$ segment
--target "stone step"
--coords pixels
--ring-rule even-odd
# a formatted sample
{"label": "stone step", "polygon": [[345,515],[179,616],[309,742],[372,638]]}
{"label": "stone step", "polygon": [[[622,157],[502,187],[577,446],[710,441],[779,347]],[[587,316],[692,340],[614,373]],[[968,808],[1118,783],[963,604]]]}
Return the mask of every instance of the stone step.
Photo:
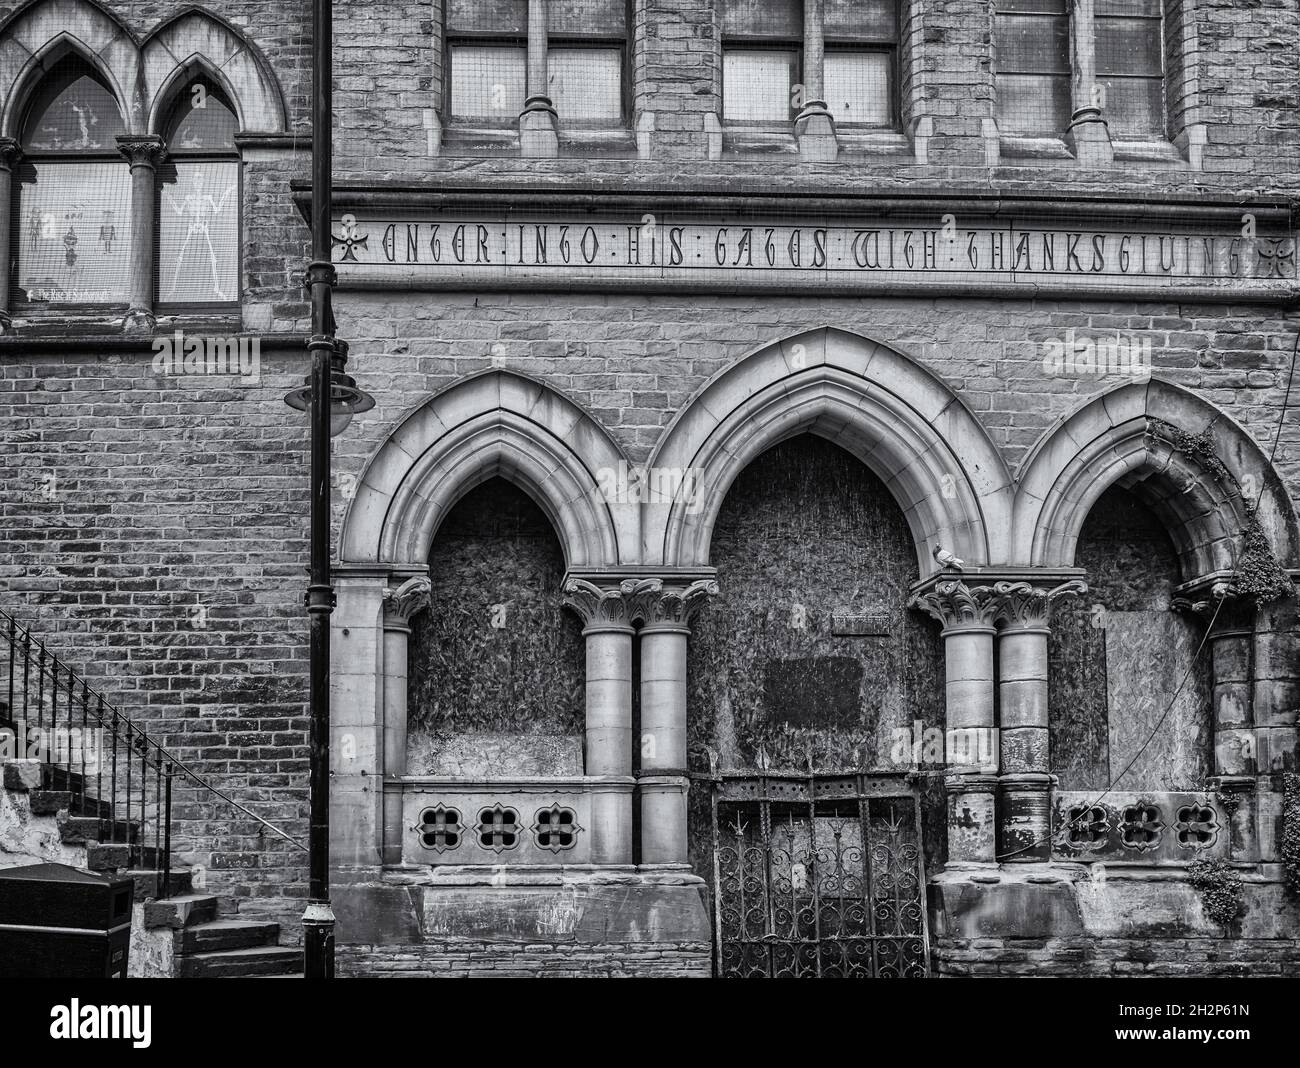
{"label": "stone step", "polygon": [[29,792],[29,801],[32,815],[54,815],[61,811],[70,811],[72,803],[72,794],[66,791],[43,788]]}
{"label": "stone step", "polygon": [[185,927],[180,937],[180,950],[186,955],[202,954],[210,952],[268,946],[275,946],[278,941],[280,930],[279,923],[267,921],[248,921],[232,919],[211,921]]}
{"label": "stone step", "polygon": [[0,782],[7,791],[28,792],[40,789],[43,783],[43,770],[39,761],[30,759],[12,759],[3,761],[0,770]]}
{"label": "stone step", "polygon": [[63,843],[74,844],[103,843],[109,844],[114,842],[122,844],[139,841],[139,825],[134,822],[114,821],[91,816],[77,815],[69,815],[61,818],[59,822],[60,836]]}
{"label": "stone step", "polygon": [[162,852],[151,846],[130,845],[123,843],[99,843],[87,844],[87,868],[92,871],[105,872],[114,872],[131,868],[140,869],[147,869],[157,866]]}
{"label": "stone step", "polygon": [[190,894],[192,890],[192,873],[187,869],[172,869],[169,878],[169,893],[159,893],[159,887],[162,878],[161,873],[151,869],[142,869],[123,871],[117,874],[123,877],[131,877],[135,884],[135,902],[140,903],[155,898]]}
{"label": "stone step", "polygon": [[189,893],[177,895],[163,900],[148,902],[144,905],[144,927],[149,928],[169,927],[178,930],[188,926],[214,921],[217,915],[218,899],[213,895]]}
{"label": "stone step", "polygon": [[213,978],[227,977],[272,976],[301,971],[303,966],[302,950],[298,948],[266,946],[195,954],[181,959],[178,963],[179,977]]}

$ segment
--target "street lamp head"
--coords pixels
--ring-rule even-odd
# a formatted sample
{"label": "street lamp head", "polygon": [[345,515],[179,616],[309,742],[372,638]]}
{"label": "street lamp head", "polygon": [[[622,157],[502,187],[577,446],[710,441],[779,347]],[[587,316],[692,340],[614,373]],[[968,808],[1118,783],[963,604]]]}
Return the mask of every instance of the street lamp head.
{"label": "street lamp head", "polygon": [[[335,340],[331,360],[330,385],[330,436],[335,438],[345,430],[355,415],[372,409],[375,403],[374,398],[358,386],[353,378],[343,371],[346,360],[347,343]],[[303,385],[287,393],[284,400],[291,408],[310,413],[312,393],[312,377],[309,373]]]}

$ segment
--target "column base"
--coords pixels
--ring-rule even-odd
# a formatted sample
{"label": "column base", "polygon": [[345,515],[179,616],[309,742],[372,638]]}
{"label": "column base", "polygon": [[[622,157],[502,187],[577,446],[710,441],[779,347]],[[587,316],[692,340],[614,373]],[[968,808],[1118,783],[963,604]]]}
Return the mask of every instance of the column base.
{"label": "column base", "polygon": [[1000,801],[998,812],[999,835],[998,860],[1020,864],[1049,861],[1051,854],[1051,792],[1056,780],[1054,776],[1044,773],[1005,774],[999,779]]}
{"label": "column base", "polygon": [[157,324],[156,318],[150,310],[138,307],[128,309],[123,321],[123,333],[153,333]]}
{"label": "column base", "polygon": [[558,156],[557,114],[549,99],[542,97],[528,99],[519,120],[521,154],[526,158],[553,158]]}
{"label": "column base", "polygon": [[1074,112],[1065,139],[1080,164],[1087,166],[1108,166],[1113,163],[1114,155],[1107,124],[1098,108],[1086,107]]}
{"label": "column base", "polygon": [[838,141],[833,118],[822,101],[808,102],[794,123],[801,162],[833,162],[838,156]]}
{"label": "column base", "polygon": [[948,818],[948,857],[950,864],[994,863],[996,859],[995,799],[998,781],[994,775],[959,775],[945,777]]}

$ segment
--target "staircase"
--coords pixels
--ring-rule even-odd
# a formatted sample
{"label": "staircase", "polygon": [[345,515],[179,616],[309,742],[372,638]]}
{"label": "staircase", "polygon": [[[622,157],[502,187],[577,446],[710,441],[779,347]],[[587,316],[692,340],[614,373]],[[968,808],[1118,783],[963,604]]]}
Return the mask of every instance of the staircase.
{"label": "staircase", "polygon": [[[279,923],[222,917],[219,898],[194,889],[190,870],[174,864],[171,855],[171,799],[173,778],[178,776],[221,797],[242,814],[271,826],[176,760],[57,659],[8,614],[0,610],[0,726],[22,742],[35,727],[39,737],[56,737],[59,726],[83,741],[32,755],[0,753],[0,868],[50,861],[133,879],[138,909],[131,936],[169,960],[175,978],[302,977],[302,949],[280,946]],[[91,748],[86,730],[96,731],[103,743]]]}

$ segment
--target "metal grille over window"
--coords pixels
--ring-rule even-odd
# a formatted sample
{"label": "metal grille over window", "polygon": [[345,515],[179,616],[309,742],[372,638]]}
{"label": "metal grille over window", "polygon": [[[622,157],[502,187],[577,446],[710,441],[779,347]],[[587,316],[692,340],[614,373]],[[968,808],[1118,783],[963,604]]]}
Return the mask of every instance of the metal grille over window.
{"label": "metal grille over window", "polygon": [[1061,137],[1085,108],[1105,118],[1111,140],[1151,140],[1164,138],[1163,0],[1096,0],[1095,6],[1072,7],[1063,0],[999,0],[995,21],[995,73],[998,127],[1003,135],[1026,137]]}
{"label": "metal grille over window", "polygon": [[477,824],[475,829],[481,846],[498,853],[515,848],[519,840],[520,828],[518,814],[516,810],[498,804],[490,808],[486,807],[480,810]]}
{"label": "metal grille over window", "polygon": [[995,25],[995,60],[998,127],[1004,135],[1060,137],[1069,125],[1071,113],[1069,38],[1069,15],[1065,0],[1003,0],[998,4]]}
{"label": "metal grille over window", "polygon": [[116,137],[126,132],[120,109],[109,89],[86,62],[71,54],[55,63],[33,94],[23,126],[22,143],[26,164],[20,171],[16,289],[16,300],[39,304],[117,304],[129,300],[131,229],[131,183],[129,169],[117,151]]}
{"label": "metal grille over window", "polygon": [[235,302],[239,295],[239,193],[240,171],[234,140],[239,125],[235,112],[218,86],[206,77],[195,77],[180,89],[163,133],[169,150],[169,163],[159,168],[158,300],[160,304],[181,305]]}
{"label": "metal grille over window", "polygon": [[419,824],[415,828],[423,847],[440,853],[457,848],[462,842],[464,831],[460,810],[440,805],[433,808],[426,808],[421,812]]}
{"label": "metal grille over window", "polygon": [[[752,0],[724,0],[722,12],[723,54],[722,118],[730,124],[772,124],[792,121],[809,101],[819,94],[839,126],[885,128],[896,124],[898,12],[895,0],[825,0],[816,53],[809,57],[803,4],[796,0],[778,0],[774,4]],[[824,43],[823,77],[813,70]]]}
{"label": "metal grille over window", "polygon": [[[528,0],[494,0],[485,4],[466,0],[448,0],[446,11],[447,91],[450,121],[463,125],[513,128],[530,96],[545,97],[554,108],[561,126],[607,127],[624,122],[627,39],[627,8],[623,0],[557,0],[544,4],[542,40],[531,39]],[[544,84],[535,87],[528,82],[530,48],[543,58]],[[539,26],[534,12],[533,30]]]}
{"label": "metal grille over window", "polygon": [[1098,0],[1095,18],[1096,66],[1097,79],[1104,92],[1101,104],[1113,138],[1134,140],[1162,138],[1165,134],[1162,23],[1162,0]]}
{"label": "metal grille over window", "polygon": [[532,828],[538,846],[556,853],[574,847],[577,835],[581,829],[577,823],[576,814],[573,810],[556,804],[538,811]]}

